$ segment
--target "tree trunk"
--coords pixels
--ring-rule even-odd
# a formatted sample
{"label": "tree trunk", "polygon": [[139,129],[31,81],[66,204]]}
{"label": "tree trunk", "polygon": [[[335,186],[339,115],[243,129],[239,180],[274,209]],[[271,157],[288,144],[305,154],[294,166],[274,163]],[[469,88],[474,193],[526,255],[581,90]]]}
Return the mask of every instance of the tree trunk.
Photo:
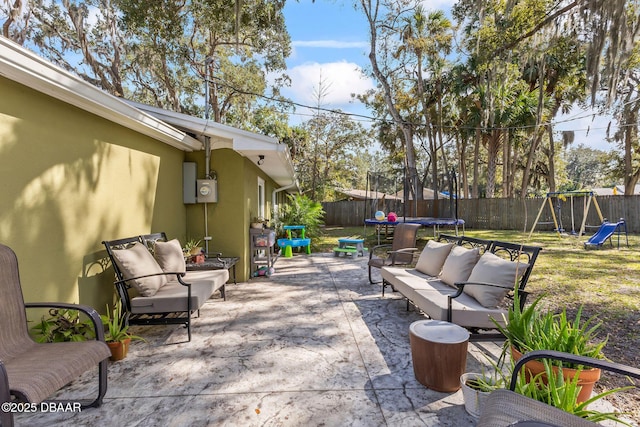
{"label": "tree trunk", "polygon": [[625,167],[624,174],[625,196],[634,195],[636,185],[640,178],[640,168],[634,170],[634,164],[633,160],[634,152],[637,154],[640,150],[640,142],[639,138],[638,125],[640,102],[636,101],[634,106],[633,103],[626,105],[624,114],[625,122],[631,124],[624,129],[624,147],[625,151],[624,166]]}
{"label": "tree trunk", "polygon": [[552,192],[556,192],[555,169],[555,145],[553,137],[553,128],[550,123],[547,127],[548,132],[549,144],[549,154],[548,159],[549,177],[548,175],[549,191]]}
{"label": "tree trunk", "polygon": [[501,131],[492,131],[490,135],[487,138],[487,179],[486,198],[493,198],[495,195],[495,180],[497,165],[497,159],[500,146]]}
{"label": "tree trunk", "polygon": [[479,156],[481,140],[481,132],[480,128],[476,128],[475,139],[474,153],[473,168],[473,175],[472,198],[479,199]]}
{"label": "tree trunk", "polygon": [[[377,60],[377,36],[378,32],[377,23],[377,17],[379,5],[377,1],[359,0],[365,14],[369,25],[370,39],[370,50],[369,57],[374,77],[382,87],[384,100],[389,112],[392,117],[395,124],[401,129],[405,151],[405,168],[409,176],[417,176],[417,171],[415,153],[415,148],[413,144],[413,132],[412,125],[403,119],[400,114],[394,103],[392,88],[387,78],[381,70]],[[418,193],[417,188],[413,188],[414,194]],[[415,185],[420,188],[421,193],[421,185]]]}

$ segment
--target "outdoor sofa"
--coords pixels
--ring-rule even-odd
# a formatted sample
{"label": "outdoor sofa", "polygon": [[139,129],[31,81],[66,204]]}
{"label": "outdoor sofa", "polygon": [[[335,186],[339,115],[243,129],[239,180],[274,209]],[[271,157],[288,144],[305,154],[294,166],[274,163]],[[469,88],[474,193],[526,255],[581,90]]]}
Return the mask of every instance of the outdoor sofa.
{"label": "outdoor sofa", "polygon": [[168,240],[165,233],[156,233],[103,242],[109,256],[116,275],[115,285],[128,325],[183,324],[187,329],[189,342],[191,338],[191,318],[193,314],[199,314],[199,310],[206,301],[219,291],[223,299],[226,300],[225,286],[230,274],[227,269],[211,270],[187,271],[181,245],[177,239]]}
{"label": "outdoor sofa", "polygon": [[541,248],[505,242],[484,240],[460,236],[441,235],[437,240],[429,240],[413,268],[405,268],[392,266],[382,267],[381,272],[383,283],[383,297],[385,288],[389,286],[407,298],[407,308],[411,304],[419,309],[432,319],[448,321],[469,329],[472,333],[471,340],[494,339],[500,334],[479,333],[484,330],[491,330],[496,328],[492,318],[500,324],[505,325],[504,317],[507,313],[504,300],[512,295],[516,285],[519,290],[520,300],[522,306],[526,299],[525,287]]}

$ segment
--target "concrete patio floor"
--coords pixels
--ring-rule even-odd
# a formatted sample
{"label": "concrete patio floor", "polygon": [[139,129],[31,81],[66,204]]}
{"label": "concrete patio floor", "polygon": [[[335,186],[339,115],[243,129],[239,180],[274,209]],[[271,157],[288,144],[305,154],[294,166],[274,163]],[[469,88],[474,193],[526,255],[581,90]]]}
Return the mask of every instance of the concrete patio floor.
{"label": "concrete patio floor", "polygon": [[[146,338],[147,342],[133,342],[126,360],[109,363],[108,390],[102,406],[75,412],[20,414],[15,417],[17,426],[81,425],[86,426],[354,426],[455,426],[474,425],[476,421],[465,412],[461,393],[440,393],[425,388],[414,378],[409,341],[409,325],[423,316],[413,311],[406,312],[406,302],[392,292],[381,298],[379,285],[373,286],[367,281],[366,258],[334,257],[331,253],[278,259],[274,276],[228,286],[228,301],[212,298],[194,321],[192,342],[187,342],[186,329],[175,326],[133,327],[131,331]],[[488,364],[485,354],[496,359],[501,343],[470,343],[466,371],[478,371]],[[96,389],[96,371],[88,373],[64,389],[57,398],[71,399],[85,397]]]}

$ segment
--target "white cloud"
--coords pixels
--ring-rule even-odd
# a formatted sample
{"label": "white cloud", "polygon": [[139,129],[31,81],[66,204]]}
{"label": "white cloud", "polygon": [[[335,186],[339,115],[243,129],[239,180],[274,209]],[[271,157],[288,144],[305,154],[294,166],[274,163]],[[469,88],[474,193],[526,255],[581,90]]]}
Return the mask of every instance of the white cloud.
{"label": "white cloud", "polygon": [[452,7],[458,0],[424,0],[420,2],[424,9],[428,11],[433,11],[437,10],[450,11]]}
{"label": "white cloud", "polygon": [[360,41],[351,41],[353,42],[334,40],[312,40],[310,41],[292,41],[292,46],[295,47],[325,48],[338,49],[365,49],[370,45],[366,42]]}
{"label": "white cloud", "polygon": [[322,80],[326,95],[322,101],[327,107],[336,107],[350,103],[352,93],[361,94],[370,89],[375,88],[372,80],[362,75],[360,66],[352,62],[341,61],[320,64],[316,62],[302,64],[294,67],[288,71],[292,84],[288,91],[293,99],[301,103],[312,105],[316,104],[316,96],[320,82]]}

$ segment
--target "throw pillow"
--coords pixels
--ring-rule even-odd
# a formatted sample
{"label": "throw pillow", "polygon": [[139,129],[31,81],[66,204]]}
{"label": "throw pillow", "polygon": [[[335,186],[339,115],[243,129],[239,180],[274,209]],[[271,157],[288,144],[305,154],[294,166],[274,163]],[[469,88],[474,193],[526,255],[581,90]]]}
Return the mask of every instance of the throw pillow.
{"label": "throw pillow", "polygon": [[468,279],[469,282],[473,282],[490,283],[502,286],[502,288],[477,285],[466,285],[463,292],[474,298],[483,306],[489,308],[494,308],[498,306],[510,290],[514,289],[516,283],[522,276],[529,265],[522,262],[514,262],[502,258],[492,253],[487,252],[482,256],[473,269]]}
{"label": "throw pillow", "polygon": [[458,246],[453,246],[443,265],[440,279],[449,286],[454,286],[455,283],[460,282],[467,282],[472,270],[479,258],[479,249],[469,249]]}
{"label": "throw pillow", "polygon": [[154,256],[159,265],[164,272],[186,272],[186,267],[185,260],[180,242],[176,239],[174,239],[166,242],[156,241],[154,248]]}
{"label": "throw pillow", "polygon": [[[133,246],[127,249],[113,250],[114,259],[124,278],[129,279],[150,274],[164,273],[149,251],[143,244],[136,242]],[[167,279],[165,275],[159,275],[132,280],[127,282],[135,288],[140,295],[148,297],[155,295],[160,287],[167,283]]]}
{"label": "throw pillow", "polygon": [[429,239],[416,264],[415,269],[420,272],[434,277],[439,275],[441,271],[446,259],[450,252],[453,245],[452,243],[445,243],[437,242]]}

